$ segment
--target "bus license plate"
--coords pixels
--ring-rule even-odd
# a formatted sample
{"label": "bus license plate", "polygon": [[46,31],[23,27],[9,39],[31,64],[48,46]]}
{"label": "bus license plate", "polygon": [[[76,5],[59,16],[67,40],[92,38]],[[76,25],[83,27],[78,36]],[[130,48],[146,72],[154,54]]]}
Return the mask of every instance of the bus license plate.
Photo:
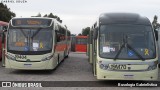
{"label": "bus license plate", "polygon": [[127,69],[127,65],[119,64],[109,64],[109,69],[114,70],[126,70]]}

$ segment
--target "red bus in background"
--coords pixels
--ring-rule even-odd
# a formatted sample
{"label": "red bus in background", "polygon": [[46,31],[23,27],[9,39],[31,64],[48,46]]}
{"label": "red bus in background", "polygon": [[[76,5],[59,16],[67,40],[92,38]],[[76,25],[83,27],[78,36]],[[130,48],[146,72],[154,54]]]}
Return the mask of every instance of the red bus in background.
{"label": "red bus in background", "polygon": [[76,36],[75,50],[75,52],[87,52],[87,40],[88,36]]}
{"label": "red bus in background", "polygon": [[4,39],[5,36],[4,35],[3,30],[6,30],[8,25],[8,23],[3,21],[0,21],[0,60],[2,57],[2,42],[3,44],[4,42],[6,41],[1,39],[3,38]]}

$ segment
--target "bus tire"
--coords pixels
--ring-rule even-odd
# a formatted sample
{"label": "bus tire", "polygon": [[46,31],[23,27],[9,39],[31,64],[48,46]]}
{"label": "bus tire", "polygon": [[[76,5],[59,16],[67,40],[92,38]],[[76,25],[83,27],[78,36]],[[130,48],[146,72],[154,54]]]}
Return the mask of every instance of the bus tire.
{"label": "bus tire", "polygon": [[55,70],[56,70],[59,65],[59,56],[58,54],[57,63],[57,64],[55,68],[52,69]]}
{"label": "bus tire", "polygon": [[91,64],[92,70],[93,76],[94,74],[94,68],[93,63]]}
{"label": "bus tire", "polygon": [[60,59],[58,54],[57,65],[58,66],[60,62],[59,58]]}

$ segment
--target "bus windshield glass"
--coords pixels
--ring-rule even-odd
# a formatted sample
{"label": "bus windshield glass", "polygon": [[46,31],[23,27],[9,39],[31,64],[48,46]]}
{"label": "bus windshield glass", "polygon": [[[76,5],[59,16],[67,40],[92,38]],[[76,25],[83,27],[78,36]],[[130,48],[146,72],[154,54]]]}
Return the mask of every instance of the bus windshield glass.
{"label": "bus windshield glass", "polygon": [[156,57],[155,49],[155,45],[153,33],[151,26],[139,25],[117,24],[115,25],[102,25],[100,26],[99,45],[100,51],[99,53],[100,57],[104,58],[113,59],[122,59],[126,60],[130,59],[135,60],[147,59],[151,59]]}
{"label": "bus windshield glass", "polygon": [[9,29],[8,36],[8,51],[12,51],[14,53],[20,54],[24,53],[27,54],[27,52],[30,54],[34,53],[37,52],[35,53],[42,52],[40,53],[45,52],[46,52],[46,53],[52,50],[52,30],[45,28],[39,28],[35,29]]}

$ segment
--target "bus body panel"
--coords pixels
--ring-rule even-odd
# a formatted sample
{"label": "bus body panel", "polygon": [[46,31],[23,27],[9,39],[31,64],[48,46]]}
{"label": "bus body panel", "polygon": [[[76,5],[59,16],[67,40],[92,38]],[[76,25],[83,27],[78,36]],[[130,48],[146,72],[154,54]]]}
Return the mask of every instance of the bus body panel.
{"label": "bus body panel", "polygon": [[104,80],[104,79],[107,80],[157,80],[158,78],[159,77],[155,74],[158,74],[158,71],[156,69],[151,71],[136,72],[125,72],[111,71],[100,70],[100,68],[97,68],[97,79]]}
{"label": "bus body panel", "polygon": [[92,50],[92,44],[89,44],[89,49],[90,47],[89,52],[89,63],[93,63],[92,59],[93,57],[92,56],[92,52],[91,54]]}

